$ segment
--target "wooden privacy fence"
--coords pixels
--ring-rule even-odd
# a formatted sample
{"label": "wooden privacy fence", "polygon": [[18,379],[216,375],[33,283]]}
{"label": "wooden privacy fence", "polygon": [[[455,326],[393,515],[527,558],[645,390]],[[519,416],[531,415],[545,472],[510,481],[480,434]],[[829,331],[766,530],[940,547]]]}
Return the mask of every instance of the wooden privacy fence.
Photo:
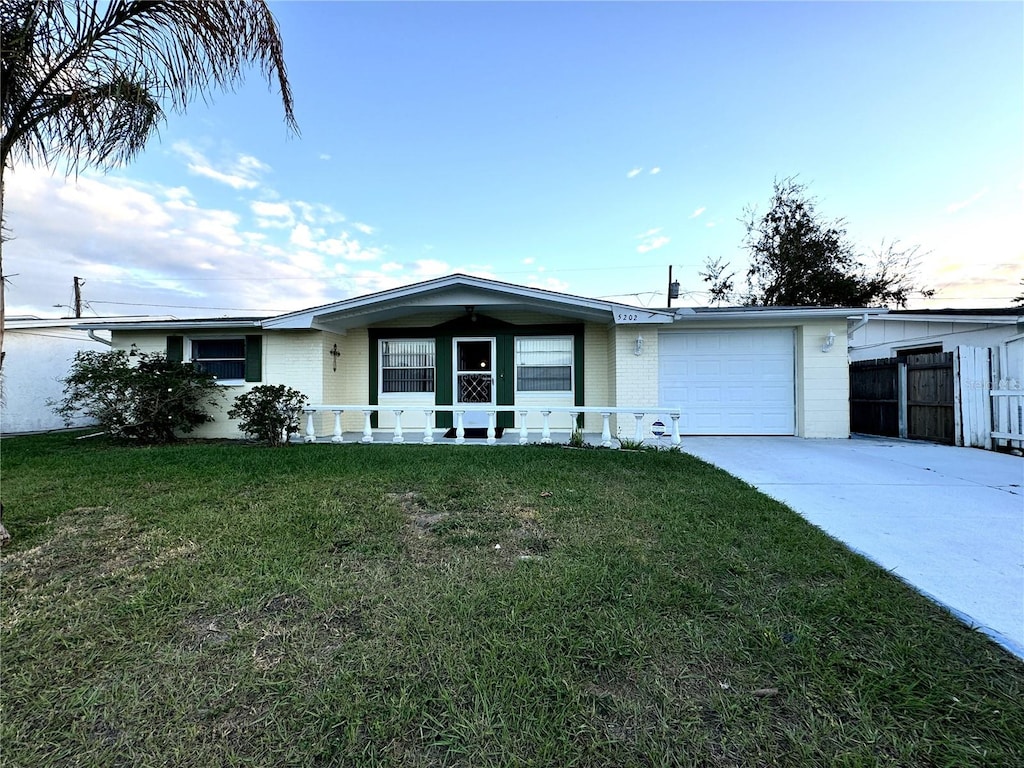
{"label": "wooden privacy fence", "polygon": [[952,352],[852,362],[850,369],[850,400],[851,432],[913,439],[990,449],[995,447],[1024,448],[1024,392],[1021,388],[1021,380],[1007,376],[1006,363],[986,348],[959,346]]}
{"label": "wooden privacy fence", "polygon": [[955,442],[954,377],[952,353],[935,353],[908,357],[904,359],[888,358],[853,362],[850,369],[851,385],[850,415],[852,432],[925,440],[951,444]]}

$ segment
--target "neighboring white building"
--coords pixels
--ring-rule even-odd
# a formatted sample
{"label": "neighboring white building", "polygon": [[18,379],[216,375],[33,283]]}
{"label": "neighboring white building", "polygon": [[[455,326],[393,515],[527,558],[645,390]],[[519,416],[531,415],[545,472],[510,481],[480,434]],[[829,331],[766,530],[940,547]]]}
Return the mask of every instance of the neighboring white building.
{"label": "neighboring white building", "polygon": [[876,359],[937,352],[951,352],[958,346],[997,348],[1024,331],[1024,308],[979,309],[903,310],[870,317],[867,323],[855,329],[850,338],[849,349],[851,361]]}
{"label": "neighboring white building", "polygon": [[[4,351],[5,355],[0,386],[0,433],[9,434],[46,431],[65,428],[64,422],[53,411],[47,402],[59,399],[63,393],[61,379],[66,376],[76,353],[82,350],[105,350],[110,348],[109,334],[94,334],[79,326],[84,320],[73,318],[43,319],[35,317],[16,316],[5,318]],[[97,322],[151,319],[156,318],[96,317]],[[88,426],[88,420],[77,420],[73,426]]]}

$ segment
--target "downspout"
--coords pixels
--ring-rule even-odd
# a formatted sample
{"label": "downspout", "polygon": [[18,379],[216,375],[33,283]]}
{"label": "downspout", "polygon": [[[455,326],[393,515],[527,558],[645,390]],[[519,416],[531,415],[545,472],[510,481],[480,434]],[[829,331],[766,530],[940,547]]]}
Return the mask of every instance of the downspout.
{"label": "downspout", "polygon": [[96,335],[95,330],[89,329],[87,332],[88,337],[93,340],[99,343],[103,344],[107,346],[112,346],[112,340],[108,340],[103,338]]}

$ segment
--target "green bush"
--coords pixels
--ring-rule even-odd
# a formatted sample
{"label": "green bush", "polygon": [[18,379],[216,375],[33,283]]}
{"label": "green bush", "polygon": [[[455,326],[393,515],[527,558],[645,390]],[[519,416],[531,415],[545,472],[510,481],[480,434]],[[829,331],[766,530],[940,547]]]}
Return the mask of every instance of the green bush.
{"label": "green bush", "polygon": [[228,412],[229,418],[238,419],[241,430],[252,439],[274,446],[287,445],[289,437],[299,431],[301,411],[308,399],[303,393],[283,385],[260,385],[235,398],[234,404]]}
{"label": "green bush", "polygon": [[92,418],[114,438],[137,441],[144,444],[160,444],[175,441],[178,432],[189,433],[197,426],[214,420],[206,408],[219,405],[222,393],[211,374],[201,371],[190,363],[171,362],[162,354],[138,353],[134,366],[125,351],[81,351],[76,354],[69,374],[64,380],[64,394],[61,400],[49,403],[69,427],[78,416]]}

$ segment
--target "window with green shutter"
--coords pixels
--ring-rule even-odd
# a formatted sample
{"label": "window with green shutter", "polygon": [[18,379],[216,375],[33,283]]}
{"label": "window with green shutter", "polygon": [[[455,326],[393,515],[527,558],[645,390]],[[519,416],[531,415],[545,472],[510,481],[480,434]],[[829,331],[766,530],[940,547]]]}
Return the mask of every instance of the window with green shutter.
{"label": "window with green shutter", "polygon": [[167,336],[167,355],[169,360],[181,361],[187,357],[197,368],[212,374],[220,383],[249,382],[258,382],[262,380],[262,338],[259,334],[239,337],[194,337],[186,339],[180,336]]}

